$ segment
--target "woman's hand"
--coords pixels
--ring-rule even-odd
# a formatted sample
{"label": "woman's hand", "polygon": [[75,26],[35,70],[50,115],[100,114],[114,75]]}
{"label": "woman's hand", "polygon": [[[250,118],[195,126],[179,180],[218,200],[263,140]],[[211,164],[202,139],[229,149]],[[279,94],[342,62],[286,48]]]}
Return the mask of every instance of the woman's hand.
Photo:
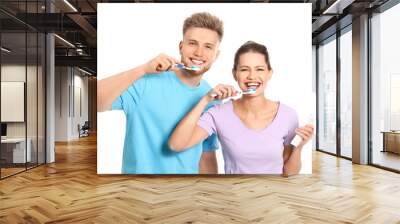
{"label": "woman's hand", "polygon": [[210,102],[214,100],[222,100],[231,97],[236,96],[238,93],[233,86],[229,85],[219,84],[211,90],[210,90],[206,96]]}
{"label": "woman's hand", "polygon": [[313,124],[307,124],[306,126],[300,127],[295,130],[296,134],[300,136],[302,140],[299,145],[298,147],[302,147],[303,146],[312,138],[314,130],[314,128]]}

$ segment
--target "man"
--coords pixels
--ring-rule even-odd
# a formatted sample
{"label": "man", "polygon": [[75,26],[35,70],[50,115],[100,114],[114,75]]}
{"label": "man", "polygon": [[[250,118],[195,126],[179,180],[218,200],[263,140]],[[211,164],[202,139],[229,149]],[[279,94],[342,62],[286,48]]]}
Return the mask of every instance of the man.
{"label": "man", "polygon": [[[100,112],[110,109],[120,109],[124,111],[127,119],[126,132],[123,155],[122,173],[129,174],[190,174],[199,173],[199,161],[200,163],[200,173],[217,173],[216,159],[214,150],[218,148],[216,136],[212,136],[203,142],[183,152],[174,152],[168,148],[168,138],[177,124],[199,99],[207,93],[211,88],[207,82],[202,79],[203,74],[209,70],[219,53],[219,45],[223,35],[223,24],[218,18],[208,13],[196,13],[185,20],[183,28],[183,39],[179,44],[181,59],[180,61],[165,54],[161,54],[148,62],[135,68],[102,80],[98,81],[98,107]],[[195,71],[175,68],[175,64],[182,64],[187,67],[196,66],[201,69]]]}

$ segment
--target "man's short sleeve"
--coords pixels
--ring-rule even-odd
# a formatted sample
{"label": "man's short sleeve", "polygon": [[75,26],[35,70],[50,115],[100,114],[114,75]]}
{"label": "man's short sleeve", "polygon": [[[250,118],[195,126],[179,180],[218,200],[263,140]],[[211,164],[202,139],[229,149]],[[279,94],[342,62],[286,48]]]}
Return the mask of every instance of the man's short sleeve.
{"label": "man's short sleeve", "polygon": [[137,80],[124,91],[123,91],[121,95],[116,98],[112,104],[112,110],[124,110],[125,114],[127,114],[131,112],[140,102],[143,93],[146,85],[146,76],[143,76],[143,77]]}
{"label": "man's short sleeve", "polygon": [[207,139],[203,141],[203,152],[207,152],[214,151],[218,149],[219,149],[219,143],[218,138],[216,134],[212,134],[212,135],[207,138]]}

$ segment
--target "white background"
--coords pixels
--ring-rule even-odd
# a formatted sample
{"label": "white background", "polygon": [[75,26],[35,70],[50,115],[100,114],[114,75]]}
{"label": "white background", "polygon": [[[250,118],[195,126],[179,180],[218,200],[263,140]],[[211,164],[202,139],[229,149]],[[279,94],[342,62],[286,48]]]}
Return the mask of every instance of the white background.
{"label": "white background", "polygon": [[[213,86],[219,83],[236,85],[231,73],[233,62],[234,54],[239,47],[249,39],[266,45],[270,55],[271,64],[274,72],[272,78],[267,87],[266,96],[271,99],[276,100],[295,108],[299,116],[301,126],[313,119],[315,111],[315,94],[312,89],[311,51],[312,47],[311,38],[311,4],[278,4],[256,3],[227,3],[211,4],[189,3],[159,4],[155,3],[133,4],[116,4],[104,3],[98,5],[98,79],[100,80],[114,74],[130,69],[146,62],[161,53],[165,53],[174,57],[180,59],[178,44],[182,37],[182,28],[184,19],[194,13],[206,11],[219,17],[224,23],[224,36],[221,44],[219,57],[204,77]],[[125,117],[122,111],[98,112],[98,163],[97,170],[99,174],[121,173],[122,152],[125,133]],[[302,150],[302,168],[301,173],[311,174],[312,166],[311,142]],[[223,162],[221,150],[218,150],[218,157],[219,173],[223,173]]]}

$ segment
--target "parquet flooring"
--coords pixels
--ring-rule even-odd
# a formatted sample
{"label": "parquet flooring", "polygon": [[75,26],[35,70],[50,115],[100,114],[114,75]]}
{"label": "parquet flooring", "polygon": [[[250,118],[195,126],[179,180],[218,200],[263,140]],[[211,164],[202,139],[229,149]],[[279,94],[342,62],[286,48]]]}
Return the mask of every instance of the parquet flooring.
{"label": "parquet flooring", "polygon": [[1,173],[2,177],[6,177],[11,175],[25,170],[25,167],[21,168],[7,168],[9,167],[5,168],[3,168],[5,167],[1,168]]}
{"label": "parquet flooring", "polygon": [[96,138],[92,136],[66,144],[56,144],[56,163],[42,166],[0,181],[0,223],[374,223],[400,223],[400,175],[368,166],[355,165],[348,161],[318,152],[313,153],[313,175],[301,175],[288,178],[264,175],[258,176],[189,176],[149,176],[96,175]]}

